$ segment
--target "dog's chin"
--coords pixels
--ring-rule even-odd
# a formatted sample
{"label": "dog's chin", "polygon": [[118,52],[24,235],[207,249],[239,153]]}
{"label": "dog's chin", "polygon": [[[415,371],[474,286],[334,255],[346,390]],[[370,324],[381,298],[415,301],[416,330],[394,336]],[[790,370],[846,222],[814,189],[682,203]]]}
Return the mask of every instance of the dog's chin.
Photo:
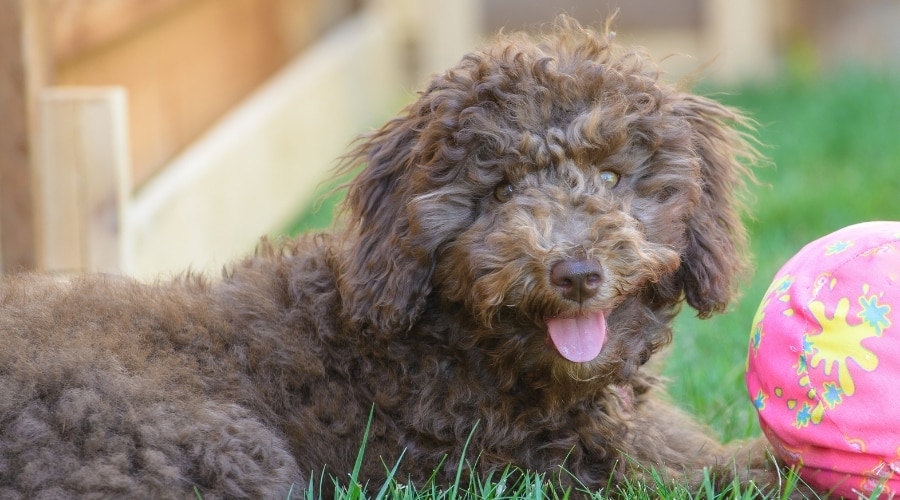
{"label": "dog's chin", "polygon": [[549,374],[554,383],[563,386],[575,384],[573,388],[584,383],[600,383],[604,385],[615,382],[614,378],[618,370],[610,366],[607,358],[602,352],[597,356],[589,361],[575,362],[568,360],[552,347],[548,347],[549,367]]}

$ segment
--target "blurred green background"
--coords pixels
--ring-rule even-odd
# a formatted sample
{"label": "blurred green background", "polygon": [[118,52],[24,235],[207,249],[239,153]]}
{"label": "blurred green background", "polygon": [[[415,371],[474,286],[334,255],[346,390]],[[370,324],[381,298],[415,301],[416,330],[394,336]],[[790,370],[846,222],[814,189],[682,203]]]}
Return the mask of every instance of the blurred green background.
{"label": "blurred green background", "polygon": [[752,187],[752,213],[747,220],[756,267],[752,280],[745,285],[742,300],[728,313],[702,322],[685,309],[676,324],[676,339],[667,363],[667,373],[673,380],[671,395],[715,427],[726,438],[749,436],[758,432],[755,413],[744,392],[744,363],[751,322],[764,292],[780,266],[808,242],[847,225],[868,220],[900,220],[900,133],[900,81],[896,74],[862,69],[846,69],[827,74],[796,71],[768,85],[748,86],[717,95],[718,99],[746,111],[759,122],[758,137],[771,164],[756,171],[760,184]]}

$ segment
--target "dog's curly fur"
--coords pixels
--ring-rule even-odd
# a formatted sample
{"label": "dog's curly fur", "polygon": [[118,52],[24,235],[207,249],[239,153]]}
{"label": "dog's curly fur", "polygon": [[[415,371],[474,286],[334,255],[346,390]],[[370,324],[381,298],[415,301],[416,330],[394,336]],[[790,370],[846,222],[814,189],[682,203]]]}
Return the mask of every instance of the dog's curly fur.
{"label": "dog's curly fur", "polygon": [[[676,480],[695,481],[708,466],[730,481],[733,453],[664,399],[658,379],[644,363],[671,340],[670,323],[684,300],[704,317],[726,308],[747,265],[740,195],[755,153],[743,132],[746,120],[734,110],[660,82],[656,66],[644,55],[612,45],[609,31],[593,32],[564,17],[538,39],[506,34],[437,77],[401,115],[362,140],[345,161],[345,171],[366,164],[347,190],[344,229],[279,245],[261,244],[255,255],[233,265],[221,279],[208,280],[192,275],[151,285],[109,276],[78,277],[66,283],[40,276],[10,277],[0,289],[0,497],[15,498],[107,495],[132,498],[182,496],[277,498],[299,489],[324,470],[337,476],[351,471],[372,409],[363,479],[378,482],[399,459],[398,478],[424,483],[440,464],[437,479],[450,479],[466,458],[478,474],[513,466],[547,472],[563,483],[599,489],[653,468]],[[564,359],[548,338],[549,319],[600,312],[607,322],[605,346],[595,359],[577,363]],[[587,284],[554,275],[560,262],[591,269]],[[745,468],[765,460],[760,451],[737,462]]]}

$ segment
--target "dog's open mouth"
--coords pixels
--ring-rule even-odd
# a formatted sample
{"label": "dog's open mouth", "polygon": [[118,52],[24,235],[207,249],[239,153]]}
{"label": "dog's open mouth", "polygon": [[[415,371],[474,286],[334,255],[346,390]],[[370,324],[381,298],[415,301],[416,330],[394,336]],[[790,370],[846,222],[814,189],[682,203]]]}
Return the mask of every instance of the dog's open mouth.
{"label": "dog's open mouth", "polygon": [[607,333],[606,312],[598,311],[580,317],[568,318],[555,317],[546,320],[549,336],[556,350],[566,359],[573,362],[586,362],[595,359],[599,354],[607,340]]}

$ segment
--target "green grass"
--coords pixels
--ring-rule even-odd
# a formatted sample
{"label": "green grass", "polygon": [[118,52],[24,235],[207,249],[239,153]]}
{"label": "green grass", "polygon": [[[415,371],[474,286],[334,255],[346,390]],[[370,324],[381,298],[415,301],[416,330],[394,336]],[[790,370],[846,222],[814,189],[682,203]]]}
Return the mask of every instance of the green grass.
{"label": "green grass", "polygon": [[[745,87],[728,93],[712,94],[716,99],[744,110],[759,123],[758,137],[771,164],[756,171],[760,184],[752,187],[752,217],[747,220],[757,269],[743,289],[743,297],[728,313],[703,321],[694,318],[689,308],[677,319],[675,341],[668,355],[665,372],[672,381],[670,391],[674,399],[711,426],[724,439],[742,438],[758,434],[757,418],[744,389],[744,367],[751,320],[761,297],[778,268],[807,242],[846,225],[867,220],[900,220],[900,101],[900,77],[861,71],[847,71],[827,77],[788,78],[775,84]],[[453,485],[418,492],[408,485],[388,484],[385,495],[391,498],[447,498],[454,490],[459,496],[537,498],[553,494],[544,477],[533,473],[500,494],[497,481],[473,484],[474,490],[457,491]],[[654,490],[642,485],[625,485],[620,493],[629,498],[694,498],[698,497],[741,498],[754,493],[740,490],[690,492],[681,490]],[[328,227],[334,198],[325,201],[318,211],[303,213],[290,231]]]}
{"label": "green grass", "polygon": [[857,71],[847,71],[822,80],[787,80],[771,86],[746,88],[716,98],[746,111],[759,122],[758,135],[772,164],[756,171],[761,184],[753,187],[752,218],[747,221],[757,270],[743,289],[743,297],[729,313],[703,321],[695,319],[686,308],[676,324],[676,338],[668,360],[666,373],[673,381],[671,392],[674,398],[710,424],[726,439],[757,434],[756,416],[744,390],[744,363],[752,318],[765,291],[778,268],[806,243],[844,226],[867,220],[900,220],[900,134],[897,129],[900,124],[900,78]]}

